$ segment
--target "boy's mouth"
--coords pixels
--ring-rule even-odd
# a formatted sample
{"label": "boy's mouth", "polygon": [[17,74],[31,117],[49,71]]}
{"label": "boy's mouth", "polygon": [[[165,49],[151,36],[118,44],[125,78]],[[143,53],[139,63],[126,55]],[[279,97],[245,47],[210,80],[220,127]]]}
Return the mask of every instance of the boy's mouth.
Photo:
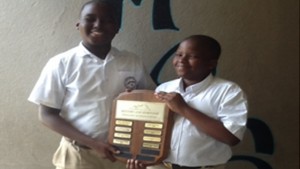
{"label": "boy's mouth", "polygon": [[103,32],[98,31],[95,31],[91,32],[91,35],[94,37],[98,37],[103,35]]}
{"label": "boy's mouth", "polygon": [[184,69],[188,67],[187,65],[181,64],[176,64],[176,68]]}

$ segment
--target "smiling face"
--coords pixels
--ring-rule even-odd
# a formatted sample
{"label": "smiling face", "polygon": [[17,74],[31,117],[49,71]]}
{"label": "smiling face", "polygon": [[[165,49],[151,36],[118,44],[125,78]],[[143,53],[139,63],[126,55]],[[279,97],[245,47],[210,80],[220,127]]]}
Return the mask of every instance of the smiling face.
{"label": "smiling face", "polygon": [[217,59],[212,58],[208,49],[207,49],[201,44],[205,43],[200,40],[191,39],[187,39],[180,43],[180,44],[177,50],[173,59],[173,65],[178,76],[182,77],[184,81],[188,83],[187,85],[197,83],[201,81],[210,74],[212,70],[216,67],[217,63]]}
{"label": "smiling face", "polygon": [[109,4],[93,2],[84,6],[81,12],[80,19],[78,23],[76,25],[80,33],[83,40],[83,45],[87,47],[88,49],[92,50],[101,46],[109,46],[110,48],[111,42],[114,37],[118,32],[119,28],[113,12],[111,11],[115,10]]}

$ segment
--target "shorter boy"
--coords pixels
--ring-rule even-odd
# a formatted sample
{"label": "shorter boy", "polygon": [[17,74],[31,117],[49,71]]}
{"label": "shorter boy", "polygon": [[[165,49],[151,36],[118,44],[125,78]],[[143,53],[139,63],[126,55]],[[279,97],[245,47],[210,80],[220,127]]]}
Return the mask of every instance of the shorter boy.
{"label": "shorter boy", "polygon": [[[193,35],[183,40],[180,44],[173,59],[173,67],[180,78],[163,83],[156,88],[156,97],[165,102],[171,110],[175,113],[170,152],[168,156],[161,165],[147,167],[147,169],[164,169],[168,168],[175,169],[198,169],[202,168],[217,169],[224,169],[226,164],[232,155],[231,147],[237,144],[242,140],[246,127],[248,107],[246,96],[240,87],[234,83],[217,77],[212,75],[213,70],[215,69],[221,52],[221,48],[218,42],[214,39],[208,36],[202,35]],[[141,169],[146,167],[143,164],[136,160],[132,159],[127,162],[127,169]]]}

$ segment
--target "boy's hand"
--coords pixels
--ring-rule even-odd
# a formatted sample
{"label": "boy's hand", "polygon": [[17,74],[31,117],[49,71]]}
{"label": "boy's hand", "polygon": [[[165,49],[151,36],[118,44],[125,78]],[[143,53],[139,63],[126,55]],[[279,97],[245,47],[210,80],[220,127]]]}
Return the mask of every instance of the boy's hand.
{"label": "boy's hand", "polygon": [[146,166],[141,162],[137,160],[132,159],[128,159],[127,161],[126,168],[129,169],[146,169]]}
{"label": "boy's hand", "polygon": [[114,147],[108,144],[106,144],[102,142],[97,142],[95,146],[94,145],[93,149],[104,156],[102,157],[105,159],[111,160],[109,161],[114,162],[116,161],[116,158],[114,156],[115,154],[119,154],[121,152]]}
{"label": "boy's hand", "polygon": [[135,89],[126,88],[125,91],[126,92],[131,92]]}
{"label": "boy's hand", "polygon": [[167,92],[157,92],[159,93],[155,93],[156,98],[160,100],[165,102],[172,111],[181,114],[183,114],[183,112],[182,110],[187,106],[188,106],[187,104],[180,94],[175,92],[165,93]]}

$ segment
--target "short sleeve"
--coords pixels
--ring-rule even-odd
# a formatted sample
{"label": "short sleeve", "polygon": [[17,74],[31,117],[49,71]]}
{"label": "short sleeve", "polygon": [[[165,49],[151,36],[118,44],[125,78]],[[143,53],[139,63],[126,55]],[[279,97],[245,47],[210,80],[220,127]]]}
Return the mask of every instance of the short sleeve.
{"label": "short sleeve", "polygon": [[226,128],[233,134],[241,140],[243,138],[246,128],[248,109],[248,104],[247,99],[245,94],[237,85],[233,86],[229,89],[225,93],[219,108],[218,111],[218,115]]}
{"label": "short sleeve", "polygon": [[28,99],[30,101],[36,104],[42,104],[53,108],[60,109],[61,109],[65,94],[65,86],[62,78],[64,74],[64,67],[60,59],[54,57],[50,59],[43,69],[38,80],[35,85]]}

